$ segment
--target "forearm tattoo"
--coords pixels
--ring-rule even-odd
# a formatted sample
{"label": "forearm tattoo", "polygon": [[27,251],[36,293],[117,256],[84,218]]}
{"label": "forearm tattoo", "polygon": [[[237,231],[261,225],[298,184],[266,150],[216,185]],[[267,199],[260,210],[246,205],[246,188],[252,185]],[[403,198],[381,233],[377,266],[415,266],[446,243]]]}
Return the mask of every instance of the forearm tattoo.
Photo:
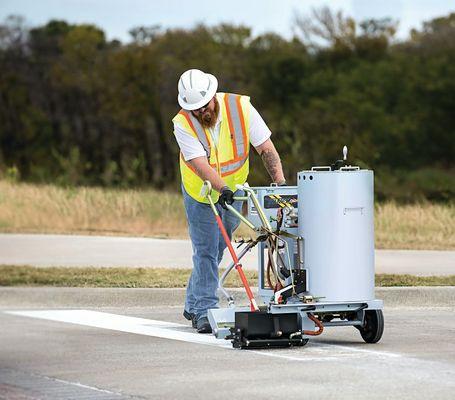
{"label": "forearm tattoo", "polygon": [[277,152],[273,149],[268,149],[261,152],[261,157],[266,168],[273,181],[276,182],[283,180],[283,173],[282,168],[281,161]]}

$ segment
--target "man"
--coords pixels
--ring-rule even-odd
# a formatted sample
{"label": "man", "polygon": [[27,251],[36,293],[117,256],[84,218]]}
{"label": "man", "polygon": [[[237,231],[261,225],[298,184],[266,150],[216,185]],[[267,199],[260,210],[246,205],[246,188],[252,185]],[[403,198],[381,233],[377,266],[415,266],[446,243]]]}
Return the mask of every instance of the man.
{"label": "man", "polygon": [[193,68],[183,73],[178,83],[178,102],[182,109],[173,119],[175,136],[180,148],[180,166],[185,209],[193,248],[193,269],[187,287],[184,315],[200,333],[210,333],[211,328],[207,318],[207,310],[218,306],[217,288],[218,284],[218,266],[221,260],[226,246],[208,202],[201,194],[203,181],[209,180],[213,188],[212,197],[217,207],[230,238],[240,221],[226,209],[226,204],[231,204],[239,210],[241,206],[241,202],[233,202],[237,184],[242,184],[246,182],[249,170],[249,147],[251,143],[260,155],[273,182],[279,185],[285,185],[285,180],[279,156],[270,138],[271,132],[247,96],[225,93],[217,93],[218,81],[214,76]]}

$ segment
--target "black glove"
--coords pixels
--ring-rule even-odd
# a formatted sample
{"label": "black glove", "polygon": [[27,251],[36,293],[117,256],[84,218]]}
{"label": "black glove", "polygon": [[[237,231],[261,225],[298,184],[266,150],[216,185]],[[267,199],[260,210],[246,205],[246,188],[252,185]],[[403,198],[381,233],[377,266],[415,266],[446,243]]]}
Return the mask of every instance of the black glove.
{"label": "black glove", "polygon": [[234,201],[234,193],[226,186],[221,189],[221,190],[218,202],[224,209],[227,209],[226,204],[227,204],[231,205]]}

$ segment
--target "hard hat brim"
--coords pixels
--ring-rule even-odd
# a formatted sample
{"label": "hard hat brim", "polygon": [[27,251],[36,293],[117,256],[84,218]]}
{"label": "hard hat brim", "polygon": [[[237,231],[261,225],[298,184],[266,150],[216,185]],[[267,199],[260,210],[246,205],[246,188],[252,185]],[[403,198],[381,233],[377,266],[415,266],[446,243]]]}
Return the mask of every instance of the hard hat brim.
{"label": "hard hat brim", "polygon": [[205,97],[199,102],[192,104],[185,102],[183,98],[179,95],[178,96],[178,102],[182,109],[192,111],[190,110],[195,110],[200,108],[207,104],[215,95],[217,91],[218,86],[218,82],[216,77],[213,75],[207,73],[206,76],[207,75],[210,81],[210,85]]}

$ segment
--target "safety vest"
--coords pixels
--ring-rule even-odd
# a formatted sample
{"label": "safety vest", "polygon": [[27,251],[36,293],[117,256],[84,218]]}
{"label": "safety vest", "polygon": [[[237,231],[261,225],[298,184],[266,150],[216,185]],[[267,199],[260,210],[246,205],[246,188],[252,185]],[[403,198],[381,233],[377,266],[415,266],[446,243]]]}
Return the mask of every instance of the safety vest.
{"label": "safety vest", "polygon": [[[221,122],[218,145],[213,142],[212,137],[208,129],[204,129],[190,111],[182,110],[173,118],[173,122],[178,124],[185,130],[198,139],[203,146],[211,167],[216,170],[232,191],[236,191],[236,185],[245,183],[249,172],[249,137],[250,97],[227,93],[217,93],[217,99],[220,106]],[[195,200],[204,203],[209,203],[201,194],[203,182],[189,163],[185,161],[180,151],[180,168],[183,185],[187,193]],[[218,199],[219,193],[212,190],[212,198],[215,203]]]}

